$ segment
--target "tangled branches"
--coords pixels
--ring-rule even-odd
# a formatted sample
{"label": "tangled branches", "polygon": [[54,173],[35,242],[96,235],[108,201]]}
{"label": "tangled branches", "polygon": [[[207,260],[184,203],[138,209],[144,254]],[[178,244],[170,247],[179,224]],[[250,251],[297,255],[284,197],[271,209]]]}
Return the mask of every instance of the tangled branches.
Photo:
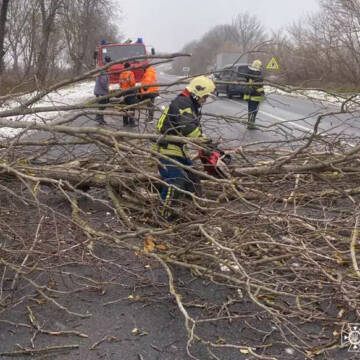
{"label": "tangled branches", "polygon": [[[108,275],[119,269],[140,282],[144,280],[141,274],[125,268],[121,261],[109,260],[104,254],[105,248],[128,257],[136,253],[139,261],[155,261],[167,271],[169,290],[186,322],[188,355],[193,358],[192,348],[197,342],[205,345],[213,358],[219,358],[219,350],[247,354],[257,358],[280,358],[284,348],[294,349],[296,353],[309,358],[341,349],[340,335],[342,327],[357,320],[360,314],[358,247],[359,214],[358,203],[360,188],[358,157],[360,147],[336,136],[318,134],[317,126],[326,116],[320,115],[311,133],[304,133],[295,139],[257,144],[247,144],[238,150],[230,167],[231,178],[217,179],[204,173],[200,164],[194,170],[202,176],[203,197],[185,193],[174,209],[178,219],[169,225],[159,214],[159,189],[163,183],[157,175],[157,157],[150,144],[158,138],[147,123],[143,109],[138,105],[140,124],[137,132],[118,131],[117,126],[119,112],[111,111],[105,113],[113,116],[110,129],[72,123],[81,115],[88,122],[90,109],[62,124],[48,124],[2,121],[3,126],[23,128],[22,135],[2,142],[0,169],[1,200],[0,205],[0,317],[23,303],[31,320],[27,325],[37,333],[49,333],[33,314],[29,303],[50,304],[67,315],[85,319],[92,314],[77,310],[73,302],[62,303],[63,296],[91,290],[103,294],[112,283]],[[211,298],[195,302],[181,293],[180,268],[188,269],[194,278],[206,279],[219,289],[226,289],[226,299],[210,307]],[[227,331],[216,337],[203,335],[203,327],[210,323],[228,323]],[[74,266],[86,265],[102,270],[97,275],[85,275]],[[215,114],[207,114],[204,125],[212,131],[212,124],[221,122]],[[233,332],[240,327],[257,335],[236,339]],[[77,336],[88,336],[73,330],[61,330],[57,335],[71,334]],[[224,118],[224,123],[241,125],[241,118]],[[60,287],[59,279],[66,276],[72,279],[71,287],[67,279]],[[102,342],[112,338],[105,335],[92,349]]]}

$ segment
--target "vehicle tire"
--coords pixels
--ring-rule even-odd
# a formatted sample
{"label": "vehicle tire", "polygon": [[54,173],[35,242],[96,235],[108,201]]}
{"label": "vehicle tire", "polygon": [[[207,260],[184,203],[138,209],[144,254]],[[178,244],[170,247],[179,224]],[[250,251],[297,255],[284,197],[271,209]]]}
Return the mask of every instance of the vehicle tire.
{"label": "vehicle tire", "polygon": [[227,88],[226,93],[227,96],[230,100],[232,98],[232,94],[229,92],[229,88]]}

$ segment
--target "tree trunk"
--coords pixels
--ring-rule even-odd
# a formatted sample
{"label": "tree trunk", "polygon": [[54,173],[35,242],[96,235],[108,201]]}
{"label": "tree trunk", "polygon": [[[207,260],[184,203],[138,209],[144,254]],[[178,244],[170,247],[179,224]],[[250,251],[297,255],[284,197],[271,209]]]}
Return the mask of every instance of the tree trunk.
{"label": "tree trunk", "polygon": [[37,68],[36,75],[38,80],[42,85],[45,82],[48,74],[49,62],[49,55],[50,37],[52,32],[54,31],[55,21],[58,9],[62,6],[62,1],[56,1],[52,0],[49,5],[49,7],[47,10],[46,8],[44,0],[40,0],[40,5],[42,22],[41,31],[42,31],[41,38],[41,42],[37,60]]}
{"label": "tree trunk", "polygon": [[0,12],[0,75],[3,73],[4,69],[4,54],[5,56],[4,44],[6,29],[6,23],[7,17],[8,5],[10,0],[3,0]]}

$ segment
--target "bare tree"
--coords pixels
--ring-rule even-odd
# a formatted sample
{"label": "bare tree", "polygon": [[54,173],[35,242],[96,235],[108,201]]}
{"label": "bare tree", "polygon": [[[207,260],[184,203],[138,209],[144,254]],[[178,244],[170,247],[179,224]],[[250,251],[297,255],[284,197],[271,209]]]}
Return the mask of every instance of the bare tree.
{"label": "bare tree", "polygon": [[347,81],[358,84],[360,80],[360,5],[359,1],[349,0],[350,1],[336,0],[321,0],[321,6],[328,22],[329,20],[329,32],[334,39],[334,46],[331,48],[336,55],[338,66],[341,70],[342,76],[346,75]]}
{"label": "bare tree", "polygon": [[89,69],[93,64],[93,60],[92,55],[95,48],[101,38],[121,41],[117,35],[117,30],[111,21],[104,21],[104,19],[110,19],[117,13],[109,0],[75,0],[73,1],[67,1],[64,10],[61,22],[62,29],[65,35],[67,51],[68,56],[71,60],[74,74],[78,74],[82,71]]}
{"label": "bare tree", "polygon": [[329,86],[336,87],[340,86],[357,87],[360,80],[360,7],[359,1],[324,0],[320,1],[321,10],[318,14],[302,19],[288,27],[288,52],[283,58],[283,64],[286,68],[288,81],[297,83],[317,85],[325,83]]}
{"label": "bare tree", "polygon": [[[176,59],[175,59],[172,65],[172,69],[174,73],[181,74],[182,74],[182,71],[183,67],[190,67],[190,68],[192,72],[191,64],[191,60],[187,58],[178,58]],[[186,53],[193,54],[196,49],[198,46],[198,41],[194,40],[183,47],[182,51]]]}
{"label": "bare tree", "polygon": [[253,16],[248,13],[241,13],[236,16],[232,23],[232,26],[227,28],[229,32],[228,36],[239,48],[240,52],[244,53],[252,49],[257,45],[265,41],[267,38],[264,28],[259,21],[255,15]]}
{"label": "bare tree", "polygon": [[7,17],[8,7],[10,0],[3,0],[2,3],[0,11],[0,75],[3,73],[4,69],[4,64],[3,60],[5,53],[4,48],[4,44],[6,29],[6,25]]}
{"label": "bare tree", "polygon": [[40,10],[41,20],[41,31],[39,51],[37,56],[36,67],[36,76],[39,82],[43,84],[46,80],[49,68],[49,56],[50,42],[51,36],[55,30],[55,23],[56,17],[59,11],[64,5],[64,0],[36,0]]}
{"label": "bare tree", "polygon": [[9,6],[6,35],[4,42],[7,49],[6,59],[9,64],[7,68],[7,84],[19,85],[25,78],[27,82],[34,84],[33,77],[37,78],[35,84],[42,85],[49,80],[53,81],[68,72],[70,63],[73,73],[78,74],[83,70],[92,66],[92,54],[100,39],[104,38],[110,41],[120,41],[119,34],[114,18],[119,19],[119,11],[117,5],[110,0],[95,1],[75,0],[18,0],[14,2],[9,1]]}
{"label": "bare tree", "polygon": [[[34,32],[29,31],[28,25],[31,23],[32,7],[29,6],[29,2],[25,0],[17,0],[19,1],[12,2],[9,9],[9,17],[8,26],[9,30],[7,36],[9,44],[9,49],[8,54],[12,61],[12,67],[15,74],[20,75],[20,62],[24,61],[20,58],[25,54],[25,48],[24,43],[31,44],[33,43],[28,36]],[[29,58],[32,58],[31,54]],[[23,16],[19,15],[23,14]]]}
{"label": "bare tree", "polygon": [[216,55],[220,52],[236,52],[239,50],[237,44],[234,44],[229,38],[228,34],[232,25],[218,25],[210,30],[203,36],[195,53],[197,56],[197,68],[198,72],[203,70],[207,70],[215,65]]}
{"label": "bare tree", "polygon": [[232,24],[218,25],[210,29],[200,40],[191,42],[184,47],[181,51],[193,53],[191,59],[182,59],[177,61],[186,62],[186,66],[190,66],[192,74],[200,73],[207,71],[214,66],[216,55],[221,52],[233,52],[244,53],[252,49],[265,41],[267,37],[264,29],[257,18],[246,13],[237,15]]}
{"label": "bare tree", "polygon": [[8,49],[7,55],[12,66],[12,77],[19,82],[21,82],[23,78],[29,78],[29,74],[34,73],[37,52],[39,40],[38,33],[39,35],[38,9],[35,3],[28,0],[18,0],[11,3],[9,8],[8,31],[7,35]]}

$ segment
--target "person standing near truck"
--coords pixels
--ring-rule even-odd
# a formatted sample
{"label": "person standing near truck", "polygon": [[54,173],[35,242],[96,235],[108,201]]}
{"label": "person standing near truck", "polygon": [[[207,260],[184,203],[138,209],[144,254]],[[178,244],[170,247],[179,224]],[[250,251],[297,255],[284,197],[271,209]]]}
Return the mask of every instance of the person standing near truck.
{"label": "person standing near truck", "polygon": [[[101,70],[99,75],[96,78],[94,90],[94,94],[97,98],[99,97],[103,97],[109,94],[109,77],[105,70]],[[106,124],[103,114],[97,114],[95,120],[96,121],[101,125],[102,125]],[[99,100],[99,104],[104,104],[104,105],[109,103],[109,97],[104,98]],[[111,62],[111,58],[107,56],[105,58],[105,62],[107,63]],[[106,108],[102,106],[98,109],[102,111]]]}
{"label": "person standing near truck", "polygon": [[[135,89],[130,89],[135,87],[136,82],[135,81],[135,75],[131,70],[127,70],[120,73],[119,80],[120,86],[123,91],[124,101],[127,106],[132,105],[137,102],[136,91]],[[129,115],[123,115],[123,126],[126,127],[128,126],[133,127],[135,126],[134,111],[132,108],[129,112]],[[130,63],[124,63],[124,69],[130,69]]]}
{"label": "person standing near truck", "polygon": [[265,96],[264,95],[263,79],[262,70],[262,62],[258,59],[253,61],[251,65],[247,68],[249,69],[246,75],[247,89],[246,93],[243,98],[244,100],[248,101],[248,122],[247,129],[255,129],[255,121],[259,108],[260,102],[264,100]]}
{"label": "person standing near truck", "polygon": [[[141,81],[141,86],[148,86],[148,87],[141,87],[140,92],[140,99],[143,100],[149,99],[150,101],[148,105],[148,117],[147,121],[149,122],[153,121],[155,103],[155,99],[159,94],[159,88],[157,85],[157,79],[156,70],[152,66],[148,66],[145,71],[144,75]],[[153,85],[149,86],[148,85]]]}

